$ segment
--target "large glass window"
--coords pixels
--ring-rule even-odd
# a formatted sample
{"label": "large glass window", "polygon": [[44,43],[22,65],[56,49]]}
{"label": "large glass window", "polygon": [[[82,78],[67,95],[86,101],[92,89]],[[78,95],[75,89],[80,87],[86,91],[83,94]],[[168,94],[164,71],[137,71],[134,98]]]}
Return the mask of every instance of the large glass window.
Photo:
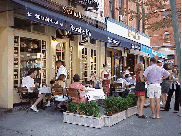
{"label": "large glass window", "polygon": [[46,84],[47,70],[47,63],[46,65],[47,60],[47,56],[46,41],[35,39],[28,38],[24,37],[16,36],[14,38],[14,88],[16,88],[21,85],[22,81],[23,78],[26,77],[29,70],[34,69],[35,71],[35,82],[39,83],[40,84]]}

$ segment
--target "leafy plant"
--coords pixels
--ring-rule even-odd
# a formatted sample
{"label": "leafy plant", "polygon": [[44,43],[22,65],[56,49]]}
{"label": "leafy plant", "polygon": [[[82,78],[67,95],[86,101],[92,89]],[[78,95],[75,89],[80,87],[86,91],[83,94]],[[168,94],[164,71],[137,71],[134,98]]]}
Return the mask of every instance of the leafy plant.
{"label": "leafy plant", "polygon": [[120,110],[118,108],[118,104],[119,100],[118,97],[110,97],[104,100],[103,101],[103,107],[105,110],[105,114],[109,116],[111,116],[111,115],[116,113]]}
{"label": "leafy plant", "polygon": [[128,106],[131,107],[138,105],[137,104],[137,96],[133,93],[129,93],[131,94],[128,94],[127,98],[128,102]]}
{"label": "leafy plant", "polygon": [[97,103],[95,102],[91,102],[93,101],[86,103],[79,103],[78,106],[78,110],[77,110],[79,114],[84,115],[92,116],[96,117],[100,117],[101,115],[99,112],[99,107]]}
{"label": "leafy plant", "polygon": [[128,109],[127,100],[126,98],[118,97],[117,96],[118,100],[117,106],[118,108],[118,112],[121,112]]}
{"label": "leafy plant", "polygon": [[72,113],[75,113],[77,110],[77,104],[73,102],[69,102],[67,106],[67,110]]}

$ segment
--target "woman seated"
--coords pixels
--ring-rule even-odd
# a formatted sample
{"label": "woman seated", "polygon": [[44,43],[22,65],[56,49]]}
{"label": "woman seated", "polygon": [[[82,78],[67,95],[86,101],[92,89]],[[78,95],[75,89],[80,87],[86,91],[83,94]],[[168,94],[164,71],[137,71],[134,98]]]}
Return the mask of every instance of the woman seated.
{"label": "woman seated", "polygon": [[[60,74],[57,80],[55,81],[54,86],[54,87],[58,87],[56,86],[63,88],[63,91],[65,89],[65,85],[64,82],[66,78],[67,77],[63,74]],[[65,100],[68,99],[65,95],[63,98],[63,95],[55,95],[54,97],[58,99],[59,101],[59,99],[63,99],[64,97]],[[66,108],[62,106],[66,105],[67,104],[63,102],[65,101],[61,101],[58,105],[59,108]],[[65,90],[63,93],[64,94],[66,94]]]}
{"label": "woman seated", "polygon": [[92,82],[93,81],[91,85],[92,88],[98,89],[102,89],[102,85],[100,81],[98,80],[97,79],[95,74],[93,72],[90,76]]}
{"label": "woman seated", "polygon": [[70,88],[78,89],[80,94],[80,98],[78,98],[72,97],[72,102],[79,103],[79,102],[86,103],[87,102],[87,98],[85,98],[85,97],[81,95],[81,90],[87,92],[89,91],[85,89],[83,85],[79,83],[80,79],[80,76],[77,74],[75,74],[73,78],[74,82],[73,83],[69,85],[69,89]]}
{"label": "woman seated", "polygon": [[125,80],[122,73],[121,73],[119,77],[116,82],[117,83],[122,83],[122,88],[128,88],[129,87],[129,83]]}
{"label": "woman seated", "polygon": [[65,88],[64,83],[63,83],[65,80],[66,76],[64,74],[60,74],[57,80],[57,82],[56,80],[54,85],[59,85],[61,87]]}

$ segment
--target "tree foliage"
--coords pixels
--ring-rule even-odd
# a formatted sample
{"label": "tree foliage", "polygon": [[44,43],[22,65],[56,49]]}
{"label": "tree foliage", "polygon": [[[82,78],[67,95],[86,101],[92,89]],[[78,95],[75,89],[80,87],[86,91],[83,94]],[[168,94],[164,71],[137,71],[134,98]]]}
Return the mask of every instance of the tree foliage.
{"label": "tree foliage", "polygon": [[[133,21],[135,19],[144,21],[145,27],[145,29],[149,29],[154,31],[159,30],[163,28],[168,28],[172,26],[172,20],[171,9],[169,0],[128,0],[128,2],[131,2],[136,4],[136,7],[139,7],[140,10],[137,13],[136,9],[128,8],[129,9],[125,8],[123,10],[117,9],[124,13],[124,15],[129,17],[129,21]],[[181,2],[180,4],[176,3],[177,7],[178,19],[181,24]],[[166,12],[165,18],[161,17],[161,14],[165,14]],[[155,22],[153,18],[158,18]],[[166,2],[168,2],[168,4],[163,4]],[[145,12],[142,11],[146,10],[145,11]]]}

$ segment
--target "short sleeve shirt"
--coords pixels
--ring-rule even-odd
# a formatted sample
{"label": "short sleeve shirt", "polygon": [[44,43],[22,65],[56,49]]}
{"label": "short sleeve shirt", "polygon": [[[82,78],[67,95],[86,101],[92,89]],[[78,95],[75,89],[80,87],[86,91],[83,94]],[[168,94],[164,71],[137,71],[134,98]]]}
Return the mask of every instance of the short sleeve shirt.
{"label": "short sleeve shirt", "polygon": [[171,74],[163,68],[160,67],[155,64],[153,64],[147,68],[144,72],[143,75],[148,79],[146,80],[150,83],[160,84],[161,78],[165,76],[169,76]]}
{"label": "short sleeve shirt", "polygon": [[25,76],[27,77],[23,78],[22,83],[21,87],[22,86],[23,87],[27,87],[28,91],[28,92],[32,92],[34,91],[29,88],[31,87],[35,87],[34,80],[34,79],[29,76]]}

